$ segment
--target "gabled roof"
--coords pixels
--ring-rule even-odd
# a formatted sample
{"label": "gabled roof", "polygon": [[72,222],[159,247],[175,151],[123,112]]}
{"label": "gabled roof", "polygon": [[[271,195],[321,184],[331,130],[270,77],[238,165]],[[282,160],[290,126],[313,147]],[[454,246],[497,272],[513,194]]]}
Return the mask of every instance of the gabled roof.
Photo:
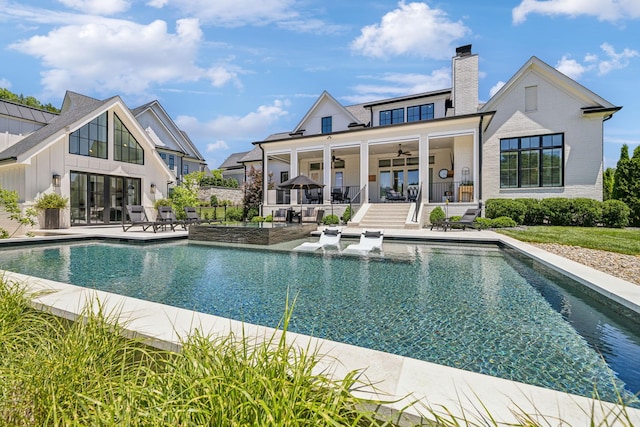
{"label": "gabled roof", "polygon": [[105,108],[106,105],[121,99],[117,96],[102,101],[75,93],[68,91],[65,95],[62,111],[59,115],[55,117],[46,125],[6,149],[0,153],[0,161],[5,160],[16,160],[21,156],[25,155],[38,146],[44,141],[59,132],[64,133],[65,128],[72,125],[78,121],[93,113]]}
{"label": "gabled roof", "polygon": [[311,116],[313,112],[322,102],[326,100],[331,103],[335,105],[338,110],[343,112],[349,118],[351,122],[356,122],[361,123],[357,117],[352,114],[348,109],[343,106],[332,96],[325,90],[318,98],[302,119],[294,129],[293,133],[300,132],[304,123]]}
{"label": "gabled roof", "polygon": [[219,169],[223,169],[225,170],[243,168],[243,165],[239,161],[250,152],[246,151],[244,152],[240,152],[231,154],[220,166]]}
{"label": "gabled roof", "polygon": [[148,111],[156,117],[173,137],[173,141],[179,150],[186,155],[204,162],[204,158],[195,145],[184,131],[181,130],[158,101],[154,100],[135,108],[131,109],[132,114],[137,118],[141,115]]}
{"label": "gabled roof", "polygon": [[0,100],[0,115],[4,115],[42,124],[46,124],[59,115],[59,114],[36,108],[27,106],[6,100]]}
{"label": "gabled roof", "polygon": [[534,71],[578,98],[583,100],[586,104],[591,103],[589,107],[583,109],[584,113],[599,111],[608,111],[613,113],[623,107],[617,107],[572,79],[557,70],[533,55],[509,80],[496,94],[480,108],[480,112],[496,110],[501,99],[530,71]]}
{"label": "gabled roof", "polygon": [[241,163],[251,162],[262,161],[262,150],[259,146],[255,146],[252,150],[246,153],[240,160]]}

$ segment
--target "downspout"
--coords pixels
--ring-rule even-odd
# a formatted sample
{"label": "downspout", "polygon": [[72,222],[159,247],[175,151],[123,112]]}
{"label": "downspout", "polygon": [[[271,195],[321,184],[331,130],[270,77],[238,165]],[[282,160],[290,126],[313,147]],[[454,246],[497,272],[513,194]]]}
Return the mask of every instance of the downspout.
{"label": "downspout", "polygon": [[260,216],[264,216],[263,208],[264,208],[266,194],[264,190],[265,190],[265,185],[264,185],[266,181],[265,173],[266,175],[265,164],[265,154],[264,149],[261,144],[257,143],[258,147],[261,149],[262,155],[262,164],[263,182],[263,186],[262,190],[263,194],[262,201],[260,207]]}
{"label": "downspout", "polygon": [[483,155],[482,157],[483,151],[482,147],[483,141],[483,134],[482,127],[483,123],[484,115],[480,116],[479,126],[478,139],[479,143],[478,160],[478,207],[482,210],[482,161]]}

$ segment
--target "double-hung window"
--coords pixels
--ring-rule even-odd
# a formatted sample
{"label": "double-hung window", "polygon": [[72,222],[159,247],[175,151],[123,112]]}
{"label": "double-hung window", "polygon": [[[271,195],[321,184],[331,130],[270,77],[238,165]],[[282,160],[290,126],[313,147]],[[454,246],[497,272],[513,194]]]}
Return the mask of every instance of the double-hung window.
{"label": "double-hung window", "polygon": [[551,134],[549,135],[520,137],[516,138],[506,138],[500,140],[500,188],[558,187],[563,185],[563,168],[564,134]]}
{"label": "double-hung window", "polygon": [[404,108],[380,111],[379,118],[380,126],[400,123],[404,123]]}
{"label": "double-hung window", "polygon": [[407,107],[407,122],[411,122],[427,120],[434,118],[434,103]]}

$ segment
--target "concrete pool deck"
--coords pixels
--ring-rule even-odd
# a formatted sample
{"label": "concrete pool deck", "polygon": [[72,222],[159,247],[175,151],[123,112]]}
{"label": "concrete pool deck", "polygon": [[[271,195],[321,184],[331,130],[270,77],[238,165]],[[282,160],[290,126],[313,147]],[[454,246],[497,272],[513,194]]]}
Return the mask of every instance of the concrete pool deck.
{"label": "concrete pool deck", "polygon": [[[607,418],[607,425],[628,423],[640,425],[640,410],[625,408],[626,415],[617,420],[621,410],[612,405],[573,395],[395,355],[288,332],[287,337],[298,345],[318,348],[320,354],[327,355],[317,370],[329,369],[337,379],[354,370],[362,371],[366,381],[375,385],[375,390],[360,390],[359,395],[391,402],[383,405],[390,410],[404,408],[409,402],[418,401],[416,405],[406,410],[409,421],[416,421],[420,414],[429,417],[429,408],[444,415],[445,410],[479,424],[488,420],[488,414],[501,424],[518,422],[517,414],[529,414],[541,424],[556,425],[586,425]],[[37,305],[58,315],[73,319],[80,315],[86,303],[100,299],[104,304],[107,312],[119,313],[120,320],[130,335],[145,337],[151,343],[163,348],[178,349],[181,340],[195,329],[214,335],[244,332],[247,336],[270,337],[278,332],[269,328],[241,323],[237,321],[71,285],[6,272],[4,278],[31,284],[33,290],[54,290],[33,300]],[[523,252],[543,263],[564,273],[640,315],[640,287],[532,246],[490,231],[463,231],[397,230],[387,229],[384,238],[428,242],[454,242],[458,244],[492,242]],[[142,241],[187,238],[187,231],[153,233],[130,231],[124,233],[121,227],[75,227],[51,233],[48,229],[48,236],[24,239],[25,243],[42,243],[81,238],[98,239],[124,239],[132,241]],[[357,237],[362,230],[349,228],[342,230],[345,237]],[[7,239],[0,243],[0,247],[17,243],[23,239]]]}

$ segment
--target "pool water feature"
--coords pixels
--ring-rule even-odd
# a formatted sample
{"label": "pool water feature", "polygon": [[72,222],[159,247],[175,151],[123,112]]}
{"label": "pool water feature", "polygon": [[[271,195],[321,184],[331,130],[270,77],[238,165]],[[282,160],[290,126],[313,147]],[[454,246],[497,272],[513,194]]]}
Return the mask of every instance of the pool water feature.
{"label": "pool water feature", "polygon": [[287,297],[298,296],[290,326],[292,331],[590,397],[596,387],[601,399],[616,401],[619,392],[635,406],[639,406],[632,394],[640,392],[640,338],[638,324],[591,301],[579,292],[576,284],[538,265],[495,247],[471,248],[385,243],[385,257],[363,258],[333,254],[318,255],[234,248],[220,248],[181,242],[146,245],[92,243],[66,244],[54,247],[32,247],[0,251],[0,268],[7,270],[176,306],[261,325],[276,327],[283,314]]}

